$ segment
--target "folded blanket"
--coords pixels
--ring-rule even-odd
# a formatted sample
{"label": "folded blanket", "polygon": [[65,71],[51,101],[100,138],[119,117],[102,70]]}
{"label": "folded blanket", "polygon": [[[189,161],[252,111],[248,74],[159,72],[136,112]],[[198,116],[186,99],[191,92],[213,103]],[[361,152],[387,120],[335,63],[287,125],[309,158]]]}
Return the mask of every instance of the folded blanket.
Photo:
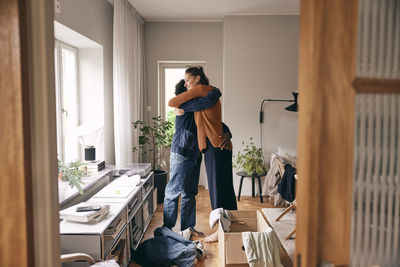
{"label": "folded blanket", "polygon": [[218,208],[210,212],[209,220],[210,228],[212,228],[219,222],[220,222],[224,232],[229,232],[229,231],[231,224],[231,215],[229,211],[222,208]]}

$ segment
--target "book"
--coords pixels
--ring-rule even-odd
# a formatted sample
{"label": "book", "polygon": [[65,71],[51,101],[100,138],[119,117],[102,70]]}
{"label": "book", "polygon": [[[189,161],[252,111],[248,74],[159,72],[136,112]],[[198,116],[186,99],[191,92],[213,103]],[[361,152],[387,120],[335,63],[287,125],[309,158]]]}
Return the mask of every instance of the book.
{"label": "book", "polygon": [[86,165],[86,168],[87,172],[91,173],[92,172],[97,172],[105,168],[105,161],[103,160],[104,161],[91,162]]}
{"label": "book", "polygon": [[87,223],[91,223],[93,221],[99,221],[99,219],[103,218],[105,214],[109,212],[110,206],[107,204],[102,204],[100,210],[90,211],[81,212],[77,212],[76,209],[78,207],[90,205],[91,204],[85,203],[80,203],[78,204],[70,207],[59,212],[60,218],[60,219],[64,219],[70,221]]}
{"label": "book", "polygon": [[95,169],[98,168],[105,166],[105,162],[104,160],[102,161],[89,162],[87,165],[87,168]]}

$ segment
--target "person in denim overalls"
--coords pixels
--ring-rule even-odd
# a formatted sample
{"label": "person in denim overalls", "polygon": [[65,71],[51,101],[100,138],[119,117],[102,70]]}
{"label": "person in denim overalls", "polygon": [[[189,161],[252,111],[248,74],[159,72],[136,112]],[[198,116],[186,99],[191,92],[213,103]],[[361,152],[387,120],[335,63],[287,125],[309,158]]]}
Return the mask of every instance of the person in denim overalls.
{"label": "person in denim overalls", "polygon": [[[165,189],[164,208],[164,226],[171,229],[175,226],[177,218],[179,197],[181,194],[181,231],[185,230],[190,227],[194,228],[196,221],[196,202],[195,197],[198,192],[198,187],[200,168],[202,157],[198,147],[197,134],[197,130],[193,112],[206,109],[215,105],[218,101],[221,94],[219,90],[215,88],[205,97],[196,98],[186,102],[179,107],[186,110],[181,116],[176,116],[175,123],[175,132],[172,143],[170,157],[170,179]],[[187,91],[183,78],[176,86],[175,94],[178,95],[183,92]]]}

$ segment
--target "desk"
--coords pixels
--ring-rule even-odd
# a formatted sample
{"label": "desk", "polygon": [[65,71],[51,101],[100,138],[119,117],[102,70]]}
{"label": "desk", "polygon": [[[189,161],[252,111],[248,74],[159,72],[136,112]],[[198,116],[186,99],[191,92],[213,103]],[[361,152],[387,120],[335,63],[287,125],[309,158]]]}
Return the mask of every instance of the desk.
{"label": "desk", "polygon": [[252,197],[255,197],[255,178],[259,179],[258,180],[259,189],[260,201],[262,204],[263,202],[261,185],[261,181],[260,177],[267,175],[265,173],[260,175],[254,174],[246,174],[248,173],[243,171],[241,172],[237,172],[236,175],[241,176],[239,189],[238,200],[239,202],[240,200],[240,196],[242,187],[243,179],[246,177],[251,177],[252,181]]}

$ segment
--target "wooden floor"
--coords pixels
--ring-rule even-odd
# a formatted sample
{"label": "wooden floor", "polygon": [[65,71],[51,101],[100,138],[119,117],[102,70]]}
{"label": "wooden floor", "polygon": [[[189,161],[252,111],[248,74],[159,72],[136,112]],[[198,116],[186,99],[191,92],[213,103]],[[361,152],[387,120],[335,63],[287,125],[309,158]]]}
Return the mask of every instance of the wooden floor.
{"label": "wooden floor", "polygon": [[[201,231],[207,235],[215,231],[215,229],[210,229],[209,224],[209,215],[211,211],[211,207],[208,190],[206,190],[201,185],[199,188],[199,192],[196,198],[197,210],[196,208],[197,214],[196,215],[197,223],[195,228],[199,231]],[[196,264],[196,266],[200,267],[204,266],[213,267],[219,266],[218,251],[218,243],[212,243],[210,244],[204,243],[205,251],[207,256]],[[260,203],[260,197],[251,197],[241,196],[240,202],[238,202],[238,210],[249,209],[257,209],[261,211],[261,208],[273,208],[273,202],[267,201],[264,197],[264,203]],[[163,222],[163,208],[162,204],[158,204],[157,210],[144,236],[143,241],[153,237],[153,233],[156,228],[162,226]],[[284,267],[291,267],[294,265],[284,249],[281,249],[281,261]],[[176,232],[180,231],[180,218],[178,215],[177,225],[173,230]],[[131,262],[130,267],[141,266]]]}

